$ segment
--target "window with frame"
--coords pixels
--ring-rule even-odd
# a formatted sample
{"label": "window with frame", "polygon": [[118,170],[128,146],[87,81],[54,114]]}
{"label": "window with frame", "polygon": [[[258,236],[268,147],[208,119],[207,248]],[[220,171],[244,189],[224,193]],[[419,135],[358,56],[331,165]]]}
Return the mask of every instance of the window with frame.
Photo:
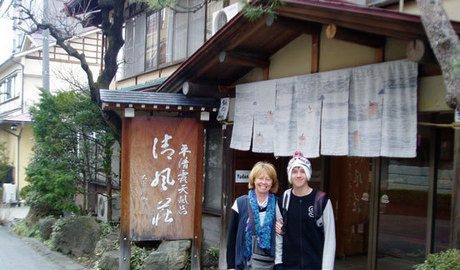
{"label": "window with frame", "polygon": [[18,96],[18,92],[16,88],[16,75],[7,78],[0,82],[0,102],[4,102],[10,99],[14,98]]}
{"label": "window with frame", "polygon": [[159,48],[159,26],[162,15],[163,12],[155,12],[147,16],[146,30],[145,65],[145,70],[154,69],[158,67],[158,59],[159,61],[158,55],[160,51]]}
{"label": "window with frame", "polygon": [[206,128],[206,140],[205,163],[205,174],[203,199],[203,210],[209,213],[219,214],[221,213],[222,193],[222,187],[223,177],[222,173],[223,169],[223,139],[222,128],[218,126],[210,126]]}
{"label": "window with frame", "polygon": [[[178,12],[172,9],[167,8],[154,12],[141,14],[132,19],[127,21],[125,31],[124,64],[123,74],[126,77],[141,73],[145,71],[154,70],[183,60],[195,52],[205,42],[205,13],[206,9],[205,5],[195,12]],[[178,0],[177,5],[181,7],[190,7],[199,6],[202,0]]]}

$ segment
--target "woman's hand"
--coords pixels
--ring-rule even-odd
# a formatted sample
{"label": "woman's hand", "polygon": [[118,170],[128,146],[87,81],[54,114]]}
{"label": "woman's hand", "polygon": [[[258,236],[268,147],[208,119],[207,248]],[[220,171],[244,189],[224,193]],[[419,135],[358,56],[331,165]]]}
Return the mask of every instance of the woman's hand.
{"label": "woman's hand", "polygon": [[282,218],[278,220],[277,221],[275,227],[275,229],[276,233],[282,235],[284,234],[283,228],[284,222],[283,224],[283,220]]}

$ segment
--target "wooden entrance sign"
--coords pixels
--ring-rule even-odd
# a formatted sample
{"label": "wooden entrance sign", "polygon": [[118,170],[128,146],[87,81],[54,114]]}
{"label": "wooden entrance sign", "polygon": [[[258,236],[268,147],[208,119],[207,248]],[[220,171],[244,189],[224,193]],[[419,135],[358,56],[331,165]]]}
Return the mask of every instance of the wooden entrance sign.
{"label": "wooden entrance sign", "polygon": [[128,143],[122,147],[127,147],[127,159],[128,165],[126,169],[129,173],[129,195],[129,234],[132,241],[155,240],[194,239],[194,231],[196,203],[201,203],[201,200],[196,201],[197,181],[198,157],[202,147],[202,125],[195,119],[189,118],[157,117],[145,116],[131,119],[127,129]]}

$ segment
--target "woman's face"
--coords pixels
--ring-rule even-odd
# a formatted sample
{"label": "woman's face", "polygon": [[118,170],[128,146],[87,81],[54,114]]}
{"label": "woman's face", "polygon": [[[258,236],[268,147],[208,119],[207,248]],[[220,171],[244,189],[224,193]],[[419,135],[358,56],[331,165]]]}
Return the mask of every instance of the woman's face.
{"label": "woman's face", "polygon": [[255,177],[254,181],[254,185],[256,193],[261,194],[268,194],[273,184],[273,181],[269,176],[266,171],[263,170],[260,174]]}
{"label": "woman's face", "polygon": [[299,166],[292,168],[291,179],[291,180],[293,188],[301,188],[305,186],[308,186],[307,176],[303,168]]}

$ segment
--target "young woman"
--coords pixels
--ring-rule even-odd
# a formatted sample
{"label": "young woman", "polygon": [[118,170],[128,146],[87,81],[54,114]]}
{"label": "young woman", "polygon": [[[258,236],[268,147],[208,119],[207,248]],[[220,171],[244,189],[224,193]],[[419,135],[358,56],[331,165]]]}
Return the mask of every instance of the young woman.
{"label": "young woman", "polygon": [[[280,260],[282,242],[282,237],[275,232],[275,223],[281,216],[276,197],[274,194],[278,188],[278,181],[276,171],[272,164],[265,162],[259,162],[254,165],[249,175],[249,191],[247,195],[244,195],[236,199],[232,207],[232,211],[228,228],[227,245],[227,269],[273,269],[276,256],[276,261]],[[259,263],[259,257],[263,261],[268,261],[264,266],[254,266]]]}

